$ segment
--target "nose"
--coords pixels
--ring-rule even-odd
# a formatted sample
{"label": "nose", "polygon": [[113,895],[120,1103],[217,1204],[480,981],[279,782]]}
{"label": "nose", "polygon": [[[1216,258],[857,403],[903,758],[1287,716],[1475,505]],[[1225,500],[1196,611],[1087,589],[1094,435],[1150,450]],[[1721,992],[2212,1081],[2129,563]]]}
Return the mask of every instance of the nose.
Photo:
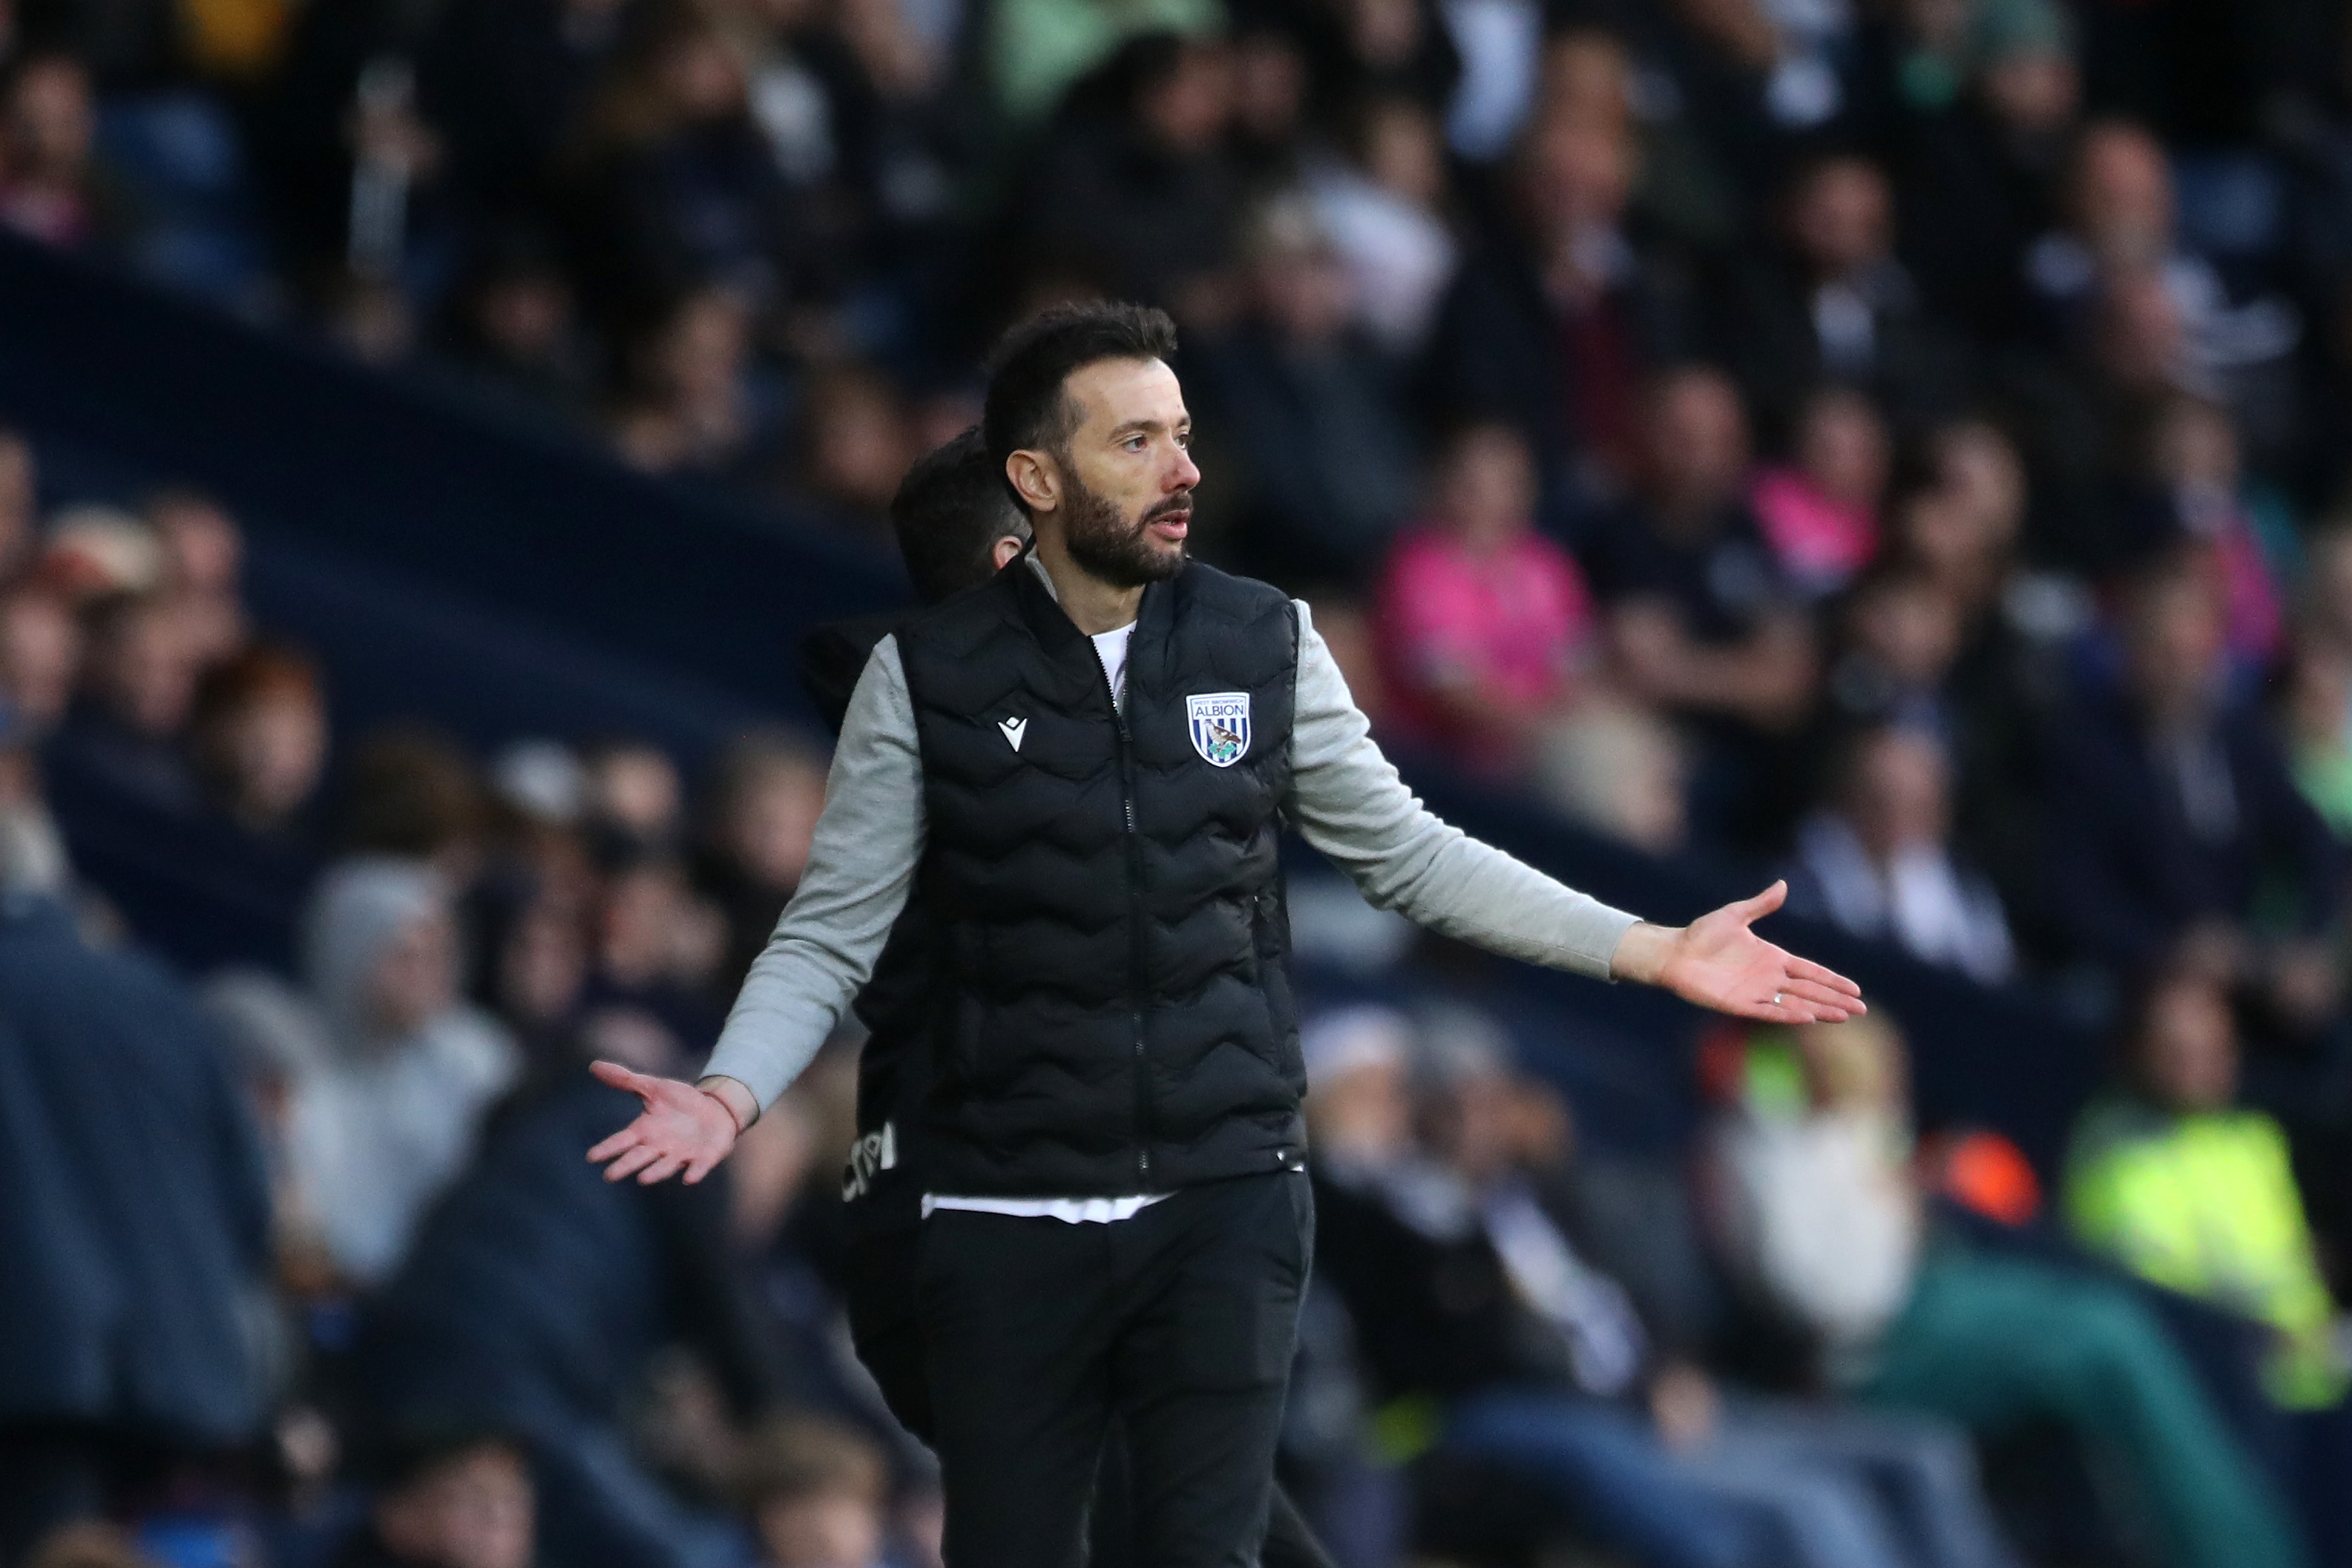
{"label": "nose", "polygon": [[1196,487],[1202,476],[1188,449],[1179,446],[1175,451],[1176,460],[1162,487],[1168,493]]}

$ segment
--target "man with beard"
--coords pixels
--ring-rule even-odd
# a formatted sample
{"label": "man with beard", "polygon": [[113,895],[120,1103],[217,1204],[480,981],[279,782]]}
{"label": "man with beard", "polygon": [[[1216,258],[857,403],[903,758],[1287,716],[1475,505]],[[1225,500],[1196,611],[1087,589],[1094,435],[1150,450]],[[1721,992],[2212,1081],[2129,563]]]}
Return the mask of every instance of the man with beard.
{"label": "man with beard", "polygon": [[[926,1061],[922,1049],[928,996],[928,921],[920,897],[909,898],[853,1009],[867,1032],[859,1059],[856,1142],[842,1181],[848,1236],[843,1285],[853,1344],[898,1422],[926,1444],[932,1440],[931,1404],[917,1294],[924,1185],[920,1122]],[[889,506],[894,533],[917,597],[926,608],[982,583],[1021,554],[1032,536],[1029,519],[1016,506],[976,426],[915,462]],[[814,629],[801,647],[800,673],[803,687],[836,735],[872,649],[912,615],[905,611],[829,622]],[[1090,1568],[1123,1568],[1139,1560],[1127,1494],[1124,1444],[1114,1435],[1098,1478],[1089,1530]],[[1264,1568],[1331,1568],[1330,1560],[1277,1481],[1262,1552]]]}
{"label": "man with beard", "polygon": [[1015,567],[911,620],[875,647],[847,712],[806,877],[747,982],[701,1082],[692,1086],[599,1063],[599,1075],[641,1097],[642,1115],[590,1152],[614,1179],[699,1179],[808,1061],[869,974],[911,892],[930,921],[919,1299],[952,1568],[1058,1568],[1079,1561],[1086,1502],[1112,1420],[1127,1431],[1137,1540],[1150,1568],[1255,1563],[1312,1230],[1277,833],[1286,821],[1354,877],[1370,902],[1497,952],[1593,976],[1640,980],[1741,1016],[1785,1023],[1841,1019],[1862,1009],[1853,984],[1755,936],[1749,925],[1780,904],[1780,886],[1677,929],[1648,925],[1564,887],[1429,815],[1380,753],[1303,604],[1186,559],[1195,468],[1168,317],[1129,305],[1059,307],[1014,329],[996,354],[982,430],[1035,538]]}

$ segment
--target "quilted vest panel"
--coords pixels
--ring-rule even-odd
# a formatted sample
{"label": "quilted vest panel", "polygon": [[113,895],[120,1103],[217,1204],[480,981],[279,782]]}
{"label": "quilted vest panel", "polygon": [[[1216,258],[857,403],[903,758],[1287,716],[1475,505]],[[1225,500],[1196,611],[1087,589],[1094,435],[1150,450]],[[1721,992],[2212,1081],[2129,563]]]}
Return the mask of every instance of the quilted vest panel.
{"label": "quilted vest panel", "polygon": [[1129,651],[1124,710],[1117,709],[1095,651],[1025,562],[916,620],[898,640],[919,731],[929,834],[916,893],[934,925],[925,1156],[933,1190],[973,1195],[1076,1196],[1148,1192],[1297,1164],[1304,1151],[1299,1108],[1305,1084],[1286,967],[1287,931],[1277,859],[1278,808],[1287,794],[1298,635],[1295,609],[1279,591],[1194,564],[1146,591]]}

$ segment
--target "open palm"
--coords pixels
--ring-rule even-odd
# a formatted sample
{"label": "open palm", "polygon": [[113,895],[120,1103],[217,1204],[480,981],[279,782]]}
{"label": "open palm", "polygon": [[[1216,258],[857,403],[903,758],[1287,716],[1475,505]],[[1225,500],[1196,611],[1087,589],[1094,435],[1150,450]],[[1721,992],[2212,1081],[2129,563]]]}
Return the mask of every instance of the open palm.
{"label": "open palm", "polygon": [[683,1082],[637,1072],[614,1062],[593,1061],[590,1071],[602,1082],[637,1095],[643,1111],[626,1126],[589,1150],[588,1160],[605,1165],[605,1179],[616,1182],[634,1175],[641,1184],[653,1184],[681,1174],[688,1184],[698,1183],[727,1156],[739,1134],[735,1116],[711,1094]]}
{"label": "open palm", "polygon": [[1777,882],[1757,896],[1724,906],[1693,922],[1675,936],[1658,974],[1658,983],[1686,1000],[1738,1017],[1790,1024],[1841,1021],[1866,1011],[1857,984],[1822,966],[1795,956],[1753,933],[1753,923],[1780,907],[1787,894],[1786,882]]}

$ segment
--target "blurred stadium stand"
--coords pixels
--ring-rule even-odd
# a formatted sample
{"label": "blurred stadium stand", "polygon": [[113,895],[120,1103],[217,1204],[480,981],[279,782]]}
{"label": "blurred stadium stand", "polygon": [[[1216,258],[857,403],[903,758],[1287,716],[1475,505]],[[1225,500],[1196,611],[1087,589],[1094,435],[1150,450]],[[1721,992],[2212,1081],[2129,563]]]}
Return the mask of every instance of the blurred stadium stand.
{"label": "blurred stadium stand", "polygon": [[[423,717],[485,747],[526,735],[647,737],[694,760],[760,722],[813,723],[793,664],[800,640],[818,622],[895,606],[906,592],[894,562],[809,527],[642,477],[583,445],[521,431],[408,380],[388,379],[10,237],[0,236],[0,418],[37,439],[54,500],[129,500],[170,476],[218,493],[250,529],[252,603],[260,622],[312,647],[330,668],[339,727],[357,734],[390,719]],[[1817,923],[1780,917],[1780,938],[1855,977],[1910,1032],[1923,1117],[2000,1129],[2051,1174],[2101,1064],[2093,1039],[2035,998],[1990,988]],[[1696,1120],[1686,1058],[1657,1041],[1696,1035],[1699,1015],[1670,1000],[1496,965],[1480,977],[1542,1020],[1520,1030],[1532,1061],[1549,1062],[1565,1085],[1639,1084],[1638,1145],[1668,1148]],[[1716,862],[1648,857],[1407,753],[1411,779],[1439,814],[1606,901],[1678,922],[1755,890]],[[130,887],[152,857],[83,841],[91,875]],[[1609,1140],[1627,1120],[1603,1113],[1592,1129]],[[1580,1072],[1577,1047],[1600,1052],[1607,1066]]]}

